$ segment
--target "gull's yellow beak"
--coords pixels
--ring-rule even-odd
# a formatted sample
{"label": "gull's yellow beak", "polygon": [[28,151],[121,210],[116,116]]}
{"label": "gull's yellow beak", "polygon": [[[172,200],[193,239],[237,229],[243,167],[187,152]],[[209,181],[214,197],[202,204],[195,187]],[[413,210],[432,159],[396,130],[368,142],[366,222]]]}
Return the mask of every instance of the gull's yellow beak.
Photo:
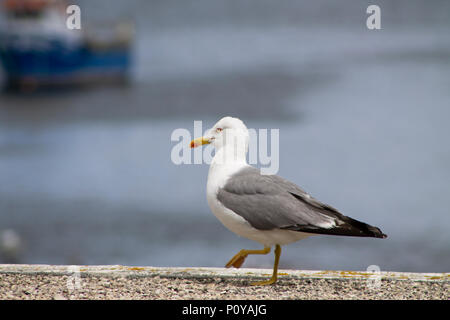
{"label": "gull's yellow beak", "polygon": [[197,138],[191,141],[190,146],[191,148],[195,148],[202,145],[209,144],[212,142],[210,140],[205,138],[206,137],[199,137],[201,138]]}

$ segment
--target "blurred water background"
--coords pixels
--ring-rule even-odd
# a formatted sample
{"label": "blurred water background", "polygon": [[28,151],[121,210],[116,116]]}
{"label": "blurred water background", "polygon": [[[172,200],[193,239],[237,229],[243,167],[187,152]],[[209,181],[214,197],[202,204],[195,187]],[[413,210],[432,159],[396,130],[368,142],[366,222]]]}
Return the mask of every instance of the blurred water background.
{"label": "blurred water background", "polygon": [[[0,94],[0,233],[14,234],[20,238],[20,249],[14,257],[4,254],[1,262],[60,264],[111,264],[161,266],[198,266],[221,267],[241,248],[259,248],[258,244],[236,236],[224,228],[208,209],[205,194],[208,165],[174,165],[169,157],[175,144],[169,139],[175,128],[193,129],[193,120],[203,120],[205,129],[224,115],[238,116],[251,128],[280,128],[280,175],[298,184],[317,198],[336,207],[345,214],[381,228],[389,237],[385,240],[325,236],[313,237],[284,247],[280,268],[364,270],[375,263],[383,270],[425,272],[448,272],[450,268],[450,210],[447,205],[450,192],[450,1],[377,1],[382,13],[382,30],[370,31],[366,27],[368,1],[231,0],[225,1],[128,1],[76,1],[81,7],[83,21],[93,22],[122,17],[134,20],[137,28],[133,80],[130,85],[26,94]],[[273,254],[247,258],[246,267],[272,267]]]}

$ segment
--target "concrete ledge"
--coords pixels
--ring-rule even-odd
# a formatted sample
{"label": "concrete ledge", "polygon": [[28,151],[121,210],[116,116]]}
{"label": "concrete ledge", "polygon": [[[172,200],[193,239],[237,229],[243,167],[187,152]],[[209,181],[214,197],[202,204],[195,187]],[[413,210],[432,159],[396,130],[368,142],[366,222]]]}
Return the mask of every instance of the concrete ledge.
{"label": "concrete ledge", "polygon": [[278,284],[266,287],[250,286],[250,282],[270,277],[272,270],[262,269],[184,268],[136,267],[118,266],[66,266],[44,265],[0,265],[0,299],[444,299],[449,300],[450,273],[418,273],[384,272],[377,273],[346,271],[324,271],[280,270]]}

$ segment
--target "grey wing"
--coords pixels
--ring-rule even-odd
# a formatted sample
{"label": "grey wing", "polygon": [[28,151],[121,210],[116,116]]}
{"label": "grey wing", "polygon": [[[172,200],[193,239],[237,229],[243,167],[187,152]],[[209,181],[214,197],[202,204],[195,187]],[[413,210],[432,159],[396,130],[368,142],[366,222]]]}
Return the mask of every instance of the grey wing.
{"label": "grey wing", "polygon": [[241,216],[255,228],[261,230],[282,229],[312,233],[383,238],[387,237],[377,228],[343,215],[334,208],[317,200],[296,185],[276,175],[261,175],[258,169],[251,167],[246,167],[231,177],[224,187],[220,189],[217,195],[219,201],[226,207]]}
{"label": "grey wing", "polygon": [[220,189],[217,196],[219,201],[226,207],[242,217],[246,220],[254,227],[261,230],[268,230],[277,228],[282,229],[287,229],[294,226],[302,226],[312,228],[326,228],[335,225],[335,218],[319,211],[325,209],[315,208],[307,202],[313,202],[317,201],[296,185],[280,177],[272,175],[261,175],[259,170],[251,167],[242,170],[230,178],[226,185]]}

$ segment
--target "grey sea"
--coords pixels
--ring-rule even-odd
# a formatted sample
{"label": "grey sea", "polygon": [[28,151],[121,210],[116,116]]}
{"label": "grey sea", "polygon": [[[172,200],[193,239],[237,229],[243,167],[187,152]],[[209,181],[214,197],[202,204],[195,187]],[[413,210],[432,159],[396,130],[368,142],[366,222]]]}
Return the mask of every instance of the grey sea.
{"label": "grey sea", "polygon": [[[238,237],[223,227],[209,210],[206,200],[207,165],[175,165],[171,160],[171,150],[178,142],[171,141],[171,133],[179,127],[193,131],[194,120],[203,120],[204,130],[225,115],[238,116],[251,128],[279,129],[279,174],[299,185],[318,199],[335,207],[344,214],[378,227],[389,236],[386,240],[377,239],[316,236],[284,247],[279,268],[363,270],[375,264],[382,270],[422,272],[448,272],[450,268],[450,147],[450,3],[445,1],[381,1],[382,30],[368,30],[365,25],[367,2],[297,1],[197,1],[193,4],[173,1],[79,1],[84,18],[93,21],[122,17],[137,21],[132,82],[126,86],[105,86],[24,94],[4,93],[0,94],[0,235],[13,232],[21,241],[14,255],[3,253],[0,262],[55,264],[113,264],[155,266],[198,266],[221,267],[241,248],[260,248],[257,243]],[[246,267],[271,267],[274,259],[272,254],[247,258]]]}

